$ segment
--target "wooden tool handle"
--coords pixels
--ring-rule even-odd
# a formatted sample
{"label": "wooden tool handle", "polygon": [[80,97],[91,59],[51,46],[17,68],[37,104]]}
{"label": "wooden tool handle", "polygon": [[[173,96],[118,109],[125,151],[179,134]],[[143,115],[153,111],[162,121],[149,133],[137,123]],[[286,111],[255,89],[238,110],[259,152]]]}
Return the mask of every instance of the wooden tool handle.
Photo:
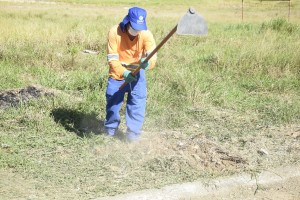
{"label": "wooden tool handle", "polygon": [[[146,58],[143,63],[144,63],[151,59],[152,56],[163,46],[176,31],[177,29],[177,24],[170,32],[159,44]],[[139,67],[132,72],[132,73],[134,76],[140,71],[141,67]],[[125,82],[120,86],[119,90],[121,90],[126,86],[127,82]]]}

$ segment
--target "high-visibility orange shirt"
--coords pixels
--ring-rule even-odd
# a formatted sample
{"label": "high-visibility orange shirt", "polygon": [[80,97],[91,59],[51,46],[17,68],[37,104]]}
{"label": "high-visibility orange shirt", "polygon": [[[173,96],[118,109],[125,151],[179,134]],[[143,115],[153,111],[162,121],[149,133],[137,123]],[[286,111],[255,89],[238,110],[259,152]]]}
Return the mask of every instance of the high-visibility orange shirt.
{"label": "high-visibility orange shirt", "polygon": [[[131,41],[126,30],[123,33],[120,26],[116,25],[116,26],[112,27],[108,34],[107,53],[107,60],[109,64],[109,76],[117,80],[124,80],[123,74],[126,69],[132,71],[139,66],[140,61],[142,57],[145,57],[151,53],[155,49],[156,45],[154,38],[152,34],[149,30],[144,31],[140,31],[133,41]],[[150,69],[152,69],[155,65],[157,57],[156,54],[151,57],[150,62]]]}

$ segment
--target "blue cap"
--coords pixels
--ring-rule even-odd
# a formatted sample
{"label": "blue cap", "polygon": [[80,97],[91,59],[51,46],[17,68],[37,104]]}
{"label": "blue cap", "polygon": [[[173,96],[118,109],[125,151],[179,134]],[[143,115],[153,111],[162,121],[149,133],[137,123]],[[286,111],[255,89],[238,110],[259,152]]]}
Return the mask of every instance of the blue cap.
{"label": "blue cap", "polygon": [[138,31],[145,30],[147,30],[146,19],[147,14],[146,10],[143,9],[138,7],[132,7],[131,9],[130,7],[128,14],[123,20],[120,24],[122,29],[123,32],[124,30],[125,26],[129,21],[132,27],[132,28]]}

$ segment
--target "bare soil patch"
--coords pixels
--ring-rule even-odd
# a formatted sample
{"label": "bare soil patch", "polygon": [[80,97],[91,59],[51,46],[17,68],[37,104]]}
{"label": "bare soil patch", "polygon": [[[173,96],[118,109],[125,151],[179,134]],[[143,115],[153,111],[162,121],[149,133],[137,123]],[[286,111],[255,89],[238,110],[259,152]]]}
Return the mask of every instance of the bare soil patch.
{"label": "bare soil patch", "polygon": [[30,101],[31,100],[40,98],[44,96],[45,97],[55,96],[53,92],[50,92],[40,87],[36,86],[28,86],[28,87],[20,89],[16,89],[10,90],[0,91],[0,109],[5,109],[11,107],[17,107]]}

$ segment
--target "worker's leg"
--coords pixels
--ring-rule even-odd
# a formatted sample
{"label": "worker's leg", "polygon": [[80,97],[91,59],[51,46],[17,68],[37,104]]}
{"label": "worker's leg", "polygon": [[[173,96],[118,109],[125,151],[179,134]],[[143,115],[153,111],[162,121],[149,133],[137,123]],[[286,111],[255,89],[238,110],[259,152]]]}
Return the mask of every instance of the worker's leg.
{"label": "worker's leg", "polygon": [[126,109],[126,115],[127,135],[127,139],[131,141],[136,140],[139,138],[142,126],[144,121],[146,104],[146,94],[147,96],[146,83],[145,72],[144,70],[140,70],[140,71],[136,76],[138,80],[136,81],[138,82],[132,82],[131,85],[130,92],[129,90],[128,95]]}
{"label": "worker's leg", "polygon": [[120,81],[110,78],[109,77],[106,92],[106,119],[104,123],[105,130],[108,135],[112,136],[115,134],[118,127],[120,123],[120,116],[119,112],[121,108],[125,93],[125,88],[119,91],[119,87],[124,83],[124,81]]}

